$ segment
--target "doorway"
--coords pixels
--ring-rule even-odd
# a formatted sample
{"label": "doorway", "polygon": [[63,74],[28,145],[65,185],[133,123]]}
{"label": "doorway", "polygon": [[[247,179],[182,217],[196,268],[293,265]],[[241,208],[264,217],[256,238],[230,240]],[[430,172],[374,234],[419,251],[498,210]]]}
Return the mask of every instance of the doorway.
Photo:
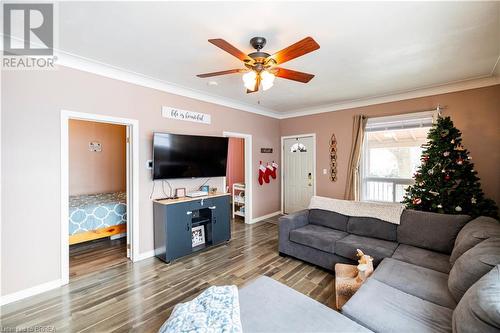
{"label": "doorway", "polygon": [[291,136],[282,137],[282,163],[283,167],[282,178],[282,210],[285,215],[291,213],[308,208],[311,197],[316,194],[316,138],[315,134],[307,134],[303,135]]}
{"label": "doorway", "polygon": [[127,233],[127,199],[126,195],[127,181],[127,126],[94,121],[69,119],[69,214],[68,218],[69,228],[69,248],[70,256],[69,260],[70,278],[84,275],[107,268],[126,261],[129,256],[127,249],[128,240]]}
{"label": "doorway", "polygon": [[[230,142],[229,150],[233,144],[234,151],[236,156],[232,156],[241,162],[237,163],[236,170],[230,170],[231,166],[231,156],[228,156],[228,172],[231,173],[225,180],[225,187],[231,194],[233,218],[242,220],[247,224],[252,223],[252,135],[248,134],[232,132],[223,132],[223,136],[235,139],[232,143]],[[244,173],[243,182],[240,181],[236,178],[242,176],[237,176],[233,180],[232,176],[240,172]],[[240,152],[243,147],[243,153]]]}
{"label": "doorway", "polygon": [[69,283],[70,269],[70,257],[78,267],[71,271],[74,276],[106,268],[120,261],[138,260],[138,170],[138,124],[136,120],[62,110],[61,115],[61,284]]}

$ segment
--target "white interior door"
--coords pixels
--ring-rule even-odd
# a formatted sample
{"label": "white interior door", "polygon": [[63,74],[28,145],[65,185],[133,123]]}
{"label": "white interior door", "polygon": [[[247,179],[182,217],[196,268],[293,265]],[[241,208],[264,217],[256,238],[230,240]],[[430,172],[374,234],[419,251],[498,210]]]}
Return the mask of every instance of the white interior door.
{"label": "white interior door", "polygon": [[307,208],[309,204],[310,200],[314,193],[315,170],[314,169],[314,140],[312,136],[307,137],[287,138],[283,140],[283,155],[284,159],[283,172],[284,182],[283,186],[284,202],[284,213],[292,213]]}

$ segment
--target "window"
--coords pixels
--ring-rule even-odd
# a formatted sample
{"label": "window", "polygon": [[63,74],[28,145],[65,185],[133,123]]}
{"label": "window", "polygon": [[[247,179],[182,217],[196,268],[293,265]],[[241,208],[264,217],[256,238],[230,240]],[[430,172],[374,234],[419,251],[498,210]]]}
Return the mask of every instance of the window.
{"label": "window", "polygon": [[305,145],[301,143],[296,143],[292,145],[290,149],[290,152],[294,153],[295,152],[307,152],[307,149]]}
{"label": "window", "polygon": [[436,112],[420,112],[398,116],[369,118],[366,126],[361,165],[361,197],[363,201],[400,202],[403,198],[407,186],[413,183],[413,175],[419,166],[422,152],[421,145],[427,142],[427,134],[434,120],[437,116]]}

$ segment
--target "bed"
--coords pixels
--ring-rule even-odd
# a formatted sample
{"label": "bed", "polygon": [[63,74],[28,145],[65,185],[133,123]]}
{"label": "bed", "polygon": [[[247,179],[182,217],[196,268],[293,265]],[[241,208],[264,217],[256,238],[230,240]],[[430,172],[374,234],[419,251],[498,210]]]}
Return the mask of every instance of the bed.
{"label": "bed", "polygon": [[115,192],[113,193],[103,193],[87,195],[70,196],[69,201],[69,243],[70,245],[101,238],[124,233],[126,232],[127,211],[126,196],[126,192]]}

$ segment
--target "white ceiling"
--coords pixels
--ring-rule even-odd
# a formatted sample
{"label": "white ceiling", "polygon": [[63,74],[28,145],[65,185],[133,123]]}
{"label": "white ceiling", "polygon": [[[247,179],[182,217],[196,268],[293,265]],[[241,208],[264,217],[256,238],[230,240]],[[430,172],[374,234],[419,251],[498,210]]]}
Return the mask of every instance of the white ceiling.
{"label": "white ceiling", "polygon": [[[475,78],[491,76],[500,53],[500,2],[391,2],[387,3],[335,2],[238,2],[234,3],[210,2],[64,2],[59,4],[59,48],[67,52],[174,84],[252,106],[265,108],[284,114],[304,109],[403,92]],[[283,67],[315,74],[314,79],[308,85],[277,78],[273,89],[255,94],[246,94],[239,74],[216,77],[217,86],[208,86],[209,79],[196,78],[196,74],[242,67],[240,61],[207,42],[208,38],[223,38],[247,53],[253,51],[248,40],[254,36],[264,36],[268,41],[264,51],[272,53],[310,35],[322,46],[319,50],[284,64]]]}

